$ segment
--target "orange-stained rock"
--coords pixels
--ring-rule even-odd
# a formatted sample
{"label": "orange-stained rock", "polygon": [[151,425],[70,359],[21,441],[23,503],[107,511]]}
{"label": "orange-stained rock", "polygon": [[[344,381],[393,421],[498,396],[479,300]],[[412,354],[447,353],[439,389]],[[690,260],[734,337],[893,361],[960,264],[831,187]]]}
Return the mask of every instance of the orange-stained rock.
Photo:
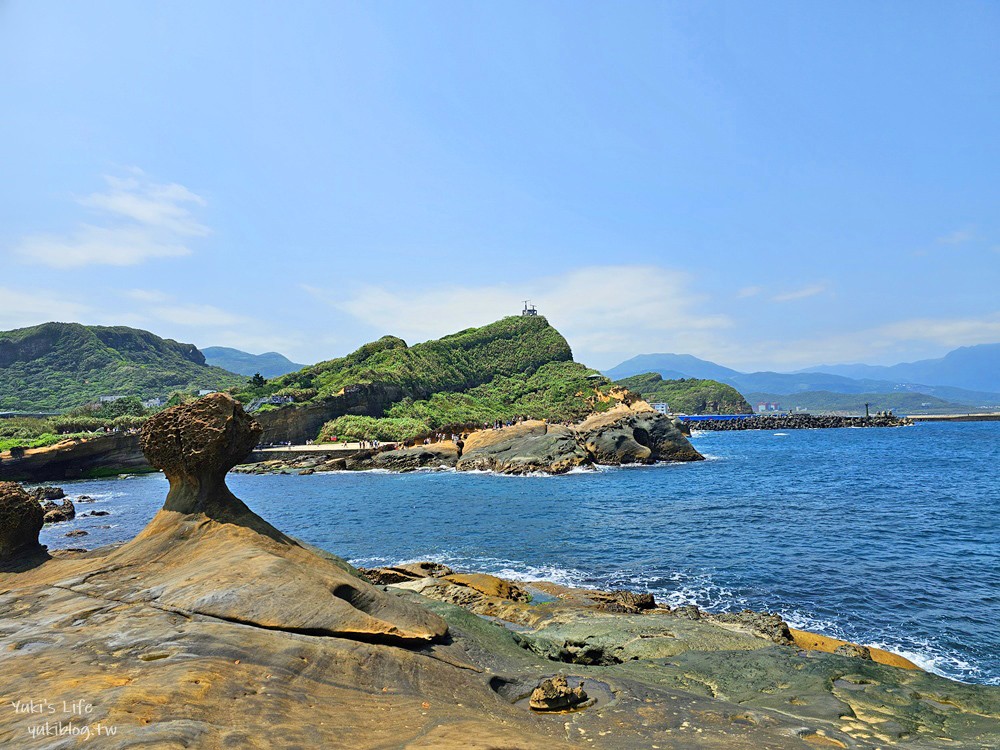
{"label": "orange-stained rock", "polygon": [[[804,649],[832,653],[836,652],[838,648],[847,645],[858,645],[847,641],[791,628],[790,629],[795,645]],[[873,647],[868,647],[872,660],[878,663],[906,669],[919,670],[918,666],[904,657],[894,653]]]}
{"label": "orange-stained rock", "polygon": [[515,601],[526,601],[530,599],[529,594],[515,584],[492,575],[480,573],[465,573],[463,574],[454,574],[443,576],[444,580],[471,588],[485,595]]}

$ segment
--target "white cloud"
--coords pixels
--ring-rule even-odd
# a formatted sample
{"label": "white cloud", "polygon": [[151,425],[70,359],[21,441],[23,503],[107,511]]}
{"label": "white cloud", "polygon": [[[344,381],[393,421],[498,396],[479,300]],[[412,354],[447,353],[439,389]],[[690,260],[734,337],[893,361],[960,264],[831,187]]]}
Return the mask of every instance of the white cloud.
{"label": "white cloud", "polygon": [[157,290],[137,289],[125,291],[124,295],[128,298],[141,303],[160,303],[165,302],[171,299],[170,295]]}
{"label": "white cloud", "polygon": [[786,302],[809,298],[820,294],[826,291],[826,284],[813,284],[801,288],[773,296],[771,299],[775,302]]}
{"label": "white cloud", "polygon": [[106,192],[88,195],[78,200],[80,204],[114,216],[125,218],[147,227],[160,229],[173,234],[183,236],[206,236],[209,232],[208,228],[194,219],[187,205],[206,206],[205,200],[185,187],[175,183],[161,185],[150,182],[139,172],[139,176],[125,178],[105,177],[110,189]]}
{"label": "white cloud", "polygon": [[605,266],[583,268],[553,277],[532,279],[515,285],[509,283],[470,287],[454,286],[420,290],[365,286],[350,294],[333,296],[313,287],[302,287],[308,292],[381,332],[396,334],[411,342],[435,337],[520,312],[522,299],[530,299],[555,327],[567,337],[579,359],[587,362],[592,354],[614,365],[611,356],[644,351],[684,351],[703,347],[709,334],[732,325],[728,316],[701,310],[706,299],[690,291],[692,279],[686,274],[650,266]]}
{"label": "white cloud", "polygon": [[174,183],[158,184],[148,180],[141,170],[133,169],[127,178],[105,176],[108,190],[82,197],[76,202],[94,210],[101,220],[100,224],[83,223],[67,235],[39,233],[24,237],[14,248],[14,253],[26,261],[63,269],[94,265],[130,266],[154,258],[186,256],[192,252],[187,243],[189,238],[202,237],[209,234],[209,229],[194,218],[190,206],[205,206],[205,200],[183,186]]}
{"label": "white cloud", "polygon": [[971,230],[965,229],[957,229],[937,239],[938,244],[954,245],[965,244],[975,239],[975,234]]}
{"label": "white cloud", "polygon": [[[899,361],[917,358],[913,353],[923,351],[928,356],[939,356],[945,351],[959,347],[1000,341],[1000,311],[980,318],[918,318],[904,320],[864,329],[830,335],[793,340],[757,341],[751,346],[736,345],[721,349],[715,354],[723,363],[746,369],[755,369],[762,366],[770,368],[789,369],[826,364],[863,362],[893,364]],[[761,363],[758,356],[761,351],[767,351],[767,363]]]}
{"label": "white cloud", "polygon": [[44,322],[57,321],[77,321],[91,310],[88,306],[68,299],[66,295],[44,289],[22,290],[0,287],[0,330],[6,330],[37,325]]}
{"label": "white cloud", "polygon": [[149,308],[147,313],[155,318],[178,325],[201,327],[228,326],[254,322],[249,318],[235,314],[214,306],[205,304],[175,304],[173,305],[162,305]]}
{"label": "white cloud", "polygon": [[737,293],[737,298],[747,298],[757,296],[764,291],[763,287],[754,285],[741,288]]}

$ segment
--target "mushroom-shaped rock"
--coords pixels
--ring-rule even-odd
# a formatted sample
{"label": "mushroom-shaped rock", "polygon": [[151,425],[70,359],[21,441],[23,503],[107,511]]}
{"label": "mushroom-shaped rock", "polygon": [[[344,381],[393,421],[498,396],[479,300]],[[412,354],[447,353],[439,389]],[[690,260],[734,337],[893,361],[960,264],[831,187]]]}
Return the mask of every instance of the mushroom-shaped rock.
{"label": "mushroom-shaped rock", "polygon": [[226,394],[215,393],[190,404],[173,407],[151,417],[143,427],[140,442],[142,450],[150,464],[164,471],[170,483],[170,488],[164,509],[187,513],[201,512],[213,517],[233,511],[233,502],[238,503],[240,513],[245,512],[245,507],[229,491],[224,481],[228,470],[244,459],[256,444],[262,432],[261,426],[245,412],[240,404]]}
{"label": "mushroom-shaped rock", "polygon": [[0,560],[41,549],[37,538],[43,525],[44,513],[39,503],[25,492],[19,484],[12,482],[0,482]]}
{"label": "mushroom-shaped rock", "polygon": [[171,485],[163,509],[134,540],[108,556],[109,570],[89,575],[81,586],[90,594],[121,601],[154,601],[166,608],[276,630],[398,643],[429,642],[446,634],[447,626],[441,618],[394,595],[390,595],[362,580],[346,562],[318,550],[310,549],[268,524],[231,493],[225,483],[225,472],[245,457],[262,431],[235,400],[224,394],[212,394],[195,403],[171,408],[147,420],[140,441],[150,463],[163,469]]}

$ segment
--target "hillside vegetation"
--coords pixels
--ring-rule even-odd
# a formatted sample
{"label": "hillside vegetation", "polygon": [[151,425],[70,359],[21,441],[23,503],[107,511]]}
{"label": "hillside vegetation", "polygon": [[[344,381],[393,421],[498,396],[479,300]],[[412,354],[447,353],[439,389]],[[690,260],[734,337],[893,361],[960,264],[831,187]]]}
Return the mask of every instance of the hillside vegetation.
{"label": "hillside vegetation", "polygon": [[412,398],[426,398],[437,392],[461,391],[491,381],[495,376],[531,373],[549,362],[573,360],[568,342],[540,316],[536,317],[508,317],[486,326],[466,330],[410,347],[401,339],[389,335],[363,346],[345,357],[320,363],[269,381],[267,391],[277,392],[283,389],[295,389],[309,392],[311,398],[322,398],[333,395],[350,385],[378,384],[402,388]]}
{"label": "hillside vegetation", "polygon": [[732,387],[714,380],[686,378],[665,381],[659,373],[645,373],[615,381],[617,385],[639,394],[648,402],[666,402],[673,413],[690,414],[747,414],[753,411],[750,405],[740,393]]}
{"label": "hillside vegetation", "polygon": [[575,362],[546,363],[533,373],[494,377],[492,381],[461,392],[439,392],[426,399],[417,400],[407,397],[391,406],[382,418],[347,415],[326,423],[320,436],[321,441],[336,436],[340,438],[370,438],[382,440],[406,440],[445,428],[478,427],[497,422],[509,422],[521,417],[547,420],[551,422],[578,421],[594,411],[604,411],[617,401],[608,395],[608,381],[595,371]]}
{"label": "hillside vegetation", "polygon": [[321,440],[332,436],[389,440],[406,439],[451,426],[492,423],[527,416],[558,421],[577,419],[609,403],[609,381],[597,372],[573,361],[569,344],[542,316],[534,317],[509,317],[479,328],[472,328],[438,339],[409,346],[399,338],[388,336],[366,345],[348,356],[324,362],[273,380],[242,395],[244,400],[269,393],[293,395],[300,404],[334,399],[346,389],[362,386],[375,386],[380,394],[391,393],[389,403],[372,404],[363,415],[355,411],[327,422],[320,433]]}
{"label": "hillside vegetation", "polygon": [[150,397],[169,396],[171,392],[201,389],[223,389],[242,385],[247,379],[216,367],[207,366],[203,355],[195,346],[161,338],[149,332],[126,327],[86,326],[74,323],[48,323],[0,333],[0,411],[62,410],[95,401],[103,395]]}

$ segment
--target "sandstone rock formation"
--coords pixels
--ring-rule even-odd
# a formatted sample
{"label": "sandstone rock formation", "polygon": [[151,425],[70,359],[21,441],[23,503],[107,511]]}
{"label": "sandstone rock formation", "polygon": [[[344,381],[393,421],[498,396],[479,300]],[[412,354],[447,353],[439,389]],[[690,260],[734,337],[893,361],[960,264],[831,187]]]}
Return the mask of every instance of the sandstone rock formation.
{"label": "sandstone rock formation", "polygon": [[532,709],[540,711],[563,711],[574,707],[587,701],[588,697],[583,688],[583,681],[577,687],[570,687],[565,676],[559,675],[543,680],[540,684],[531,694],[529,704]]}
{"label": "sandstone rock formation", "polygon": [[429,467],[433,468],[444,467],[454,467],[458,462],[460,451],[456,443],[449,440],[425,446],[421,445],[376,453],[373,457],[372,464],[376,468],[398,471],[410,471],[418,468]]}
{"label": "sandstone rock formation", "polygon": [[658,461],[687,461],[702,460],[702,456],[697,452],[671,419],[651,409],[642,401],[633,406],[620,406],[606,412],[593,415],[575,427],[581,442],[597,463],[611,465],[637,463],[652,463]]}
{"label": "sandstone rock formation", "polygon": [[[224,481],[227,470],[240,461],[257,442],[261,429],[236,401],[224,394],[212,394],[194,403],[167,409],[146,421],[141,439],[144,452],[152,465],[162,468],[171,484],[164,507],[135,540],[108,557],[122,568],[142,567],[148,559],[164,561],[143,571],[149,593],[160,605],[262,627],[372,639],[407,641],[431,641],[444,635],[447,629],[441,619],[386,595],[354,575],[344,564],[322,559],[260,518],[230,492]],[[87,589],[101,588],[107,596],[120,596],[120,575],[106,577],[99,573],[88,578]],[[220,580],[219,566],[227,572]],[[285,581],[275,589],[274,580]]]}
{"label": "sandstone rock formation", "polygon": [[111,473],[148,472],[151,468],[140,450],[138,434],[117,433],[66,441],[54,445],[23,450],[14,455],[10,452],[0,452],[0,480],[13,480],[29,482],[41,482],[83,478],[95,473],[102,475]]}
{"label": "sandstone rock formation", "polygon": [[528,421],[498,430],[484,430],[472,433],[466,440],[461,458],[456,462],[459,471],[484,470],[507,474],[524,474],[536,472],[559,474],[589,462],[590,458],[585,450],[578,444],[575,434],[571,428],[558,425],[551,425],[541,421]]}
{"label": "sandstone rock formation", "polygon": [[54,500],[62,499],[66,497],[64,490],[60,487],[48,486],[42,486],[34,489],[31,494],[38,502],[43,503]]}
{"label": "sandstone rock formation", "polygon": [[38,536],[43,524],[43,511],[38,502],[26,493],[20,485],[10,482],[0,482],[0,560],[42,549],[38,542]]}
{"label": "sandstone rock formation", "polygon": [[217,392],[190,404],[168,409],[153,416],[143,426],[140,442],[143,453],[153,466],[163,470],[171,486],[163,509],[184,513],[201,513],[223,521],[235,512],[239,516],[245,516],[249,511],[228,489],[225,483],[225,474],[250,452],[259,439],[262,429],[232,398]]}
{"label": "sandstone rock formation", "polygon": [[[222,396],[173,414],[143,439],[170,475],[172,497],[139,536],[122,547],[59,553],[30,568],[0,565],[0,692],[12,703],[43,699],[57,709],[53,718],[11,708],[0,712],[0,747],[55,749],[78,745],[99,748],[348,748],[359,750],[535,750],[675,748],[804,750],[811,746],[856,748],[915,747],[984,748],[1000,744],[1000,688],[959,684],[915,670],[904,670],[873,661],[808,650],[794,630],[795,646],[779,645],[736,624],[716,623],[708,613],[692,620],[661,607],[646,608],[643,596],[605,595],[640,610],[642,614],[602,612],[599,592],[457,574],[435,564],[397,566],[405,581],[380,589],[362,580],[347,562],[283,535],[234,498],[219,475],[256,431],[234,403]],[[557,715],[529,710],[532,689],[558,671],[572,692],[584,679],[594,703]],[[26,494],[0,484],[0,527],[3,545],[21,525]],[[72,720],[65,707],[81,701],[90,708],[74,724],[89,728],[91,737],[35,736],[39,723]],[[38,504],[26,536],[42,524]],[[116,731],[113,739],[95,734],[99,727]],[[561,684],[542,691],[560,697]]]}
{"label": "sandstone rock formation", "polygon": [[44,523],[50,523],[63,522],[71,520],[76,517],[76,510],[72,501],[68,498],[64,497],[61,503],[58,504],[50,500],[45,501],[41,506],[44,513]]}

